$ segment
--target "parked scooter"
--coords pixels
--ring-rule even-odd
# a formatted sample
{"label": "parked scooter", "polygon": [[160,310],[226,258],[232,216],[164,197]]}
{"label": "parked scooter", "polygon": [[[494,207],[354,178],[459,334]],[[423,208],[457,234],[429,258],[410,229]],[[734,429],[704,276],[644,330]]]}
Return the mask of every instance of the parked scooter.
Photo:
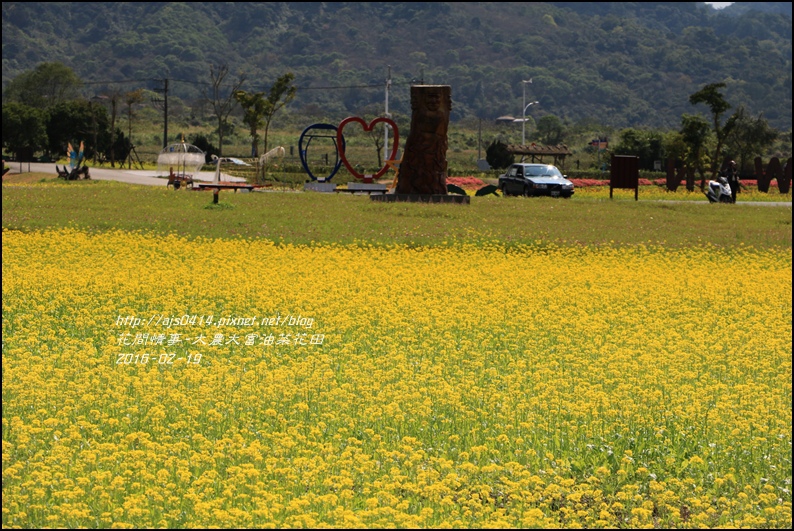
{"label": "parked scooter", "polygon": [[715,181],[708,181],[708,191],[704,193],[711,203],[732,203],[732,197],[731,188],[726,178],[721,176]]}

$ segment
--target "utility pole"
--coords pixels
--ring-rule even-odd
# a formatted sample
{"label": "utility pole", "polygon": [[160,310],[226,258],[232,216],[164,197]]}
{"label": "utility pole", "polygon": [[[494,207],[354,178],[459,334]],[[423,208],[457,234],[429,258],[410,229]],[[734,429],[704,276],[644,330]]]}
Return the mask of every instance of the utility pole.
{"label": "utility pole", "polygon": [[94,106],[94,101],[98,98],[95,96],[89,100],[89,106],[92,118],[93,142],[93,161],[96,165],[98,152],[97,143],[97,127],[95,111]]}
{"label": "utility pole", "polygon": [[156,104],[162,108],[164,113],[164,127],[163,144],[163,148],[167,147],[168,143],[167,136],[168,138],[168,104],[167,106],[168,98],[168,78],[163,79],[163,89],[155,89],[155,92],[163,93],[163,98],[153,98],[152,102]]}
{"label": "utility pole", "polygon": [[[389,111],[389,96],[391,81],[391,68],[389,64],[388,69],[388,76],[386,81],[385,90],[385,111],[384,116],[387,118],[391,118]],[[389,129],[389,125],[384,123],[384,136],[383,155],[384,165],[389,153],[388,147]]]}
{"label": "utility pole", "polygon": [[526,144],[525,143],[525,122],[526,124],[525,114],[527,106],[526,101],[526,88],[527,84],[532,84],[532,77],[528,80],[522,80],[523,90],[522,108],[523,110],[522,115],[523,119],[522,124],[522,145]]}

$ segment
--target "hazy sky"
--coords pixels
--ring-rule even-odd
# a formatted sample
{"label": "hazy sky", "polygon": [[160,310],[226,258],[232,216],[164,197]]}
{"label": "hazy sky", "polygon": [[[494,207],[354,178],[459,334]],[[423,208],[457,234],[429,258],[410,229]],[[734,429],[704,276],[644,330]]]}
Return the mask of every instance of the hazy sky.
{"label": "hazy sky", "polygon": [[721,9],[730,5],[735,2],[704,2],[711,5],[716,9]]}

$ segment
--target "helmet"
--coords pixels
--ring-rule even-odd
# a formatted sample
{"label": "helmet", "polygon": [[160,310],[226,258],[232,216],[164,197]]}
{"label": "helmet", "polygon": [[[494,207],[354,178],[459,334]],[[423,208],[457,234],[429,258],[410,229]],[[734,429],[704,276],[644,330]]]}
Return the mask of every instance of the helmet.
{"label": "helmet", "polygon": [[727,179],[725,177],[721,176],[719,177],[718,178],[718,182],[722,184],[723,185],[727,185],[728,183]]}
{"label": "helmet", "polygon": [[731,160],[729,164],[731,167],[735,167],[736,166],[736,162],[733,160]]}

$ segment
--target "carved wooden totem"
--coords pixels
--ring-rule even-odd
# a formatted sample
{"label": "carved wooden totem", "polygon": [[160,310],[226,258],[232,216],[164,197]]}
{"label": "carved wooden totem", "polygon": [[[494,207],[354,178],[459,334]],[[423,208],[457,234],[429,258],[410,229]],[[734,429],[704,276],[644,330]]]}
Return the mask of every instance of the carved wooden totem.
{"label": "carved wooden totem", "polygon": [[446,178],[447,174],[446,150],[448,145],[447,134],[451,104],[451,87],[444,85],[417,85],[411,87],[411,96],[412,116],[410,132],[405,145],[396,192],[400,194],[447,194]]}

